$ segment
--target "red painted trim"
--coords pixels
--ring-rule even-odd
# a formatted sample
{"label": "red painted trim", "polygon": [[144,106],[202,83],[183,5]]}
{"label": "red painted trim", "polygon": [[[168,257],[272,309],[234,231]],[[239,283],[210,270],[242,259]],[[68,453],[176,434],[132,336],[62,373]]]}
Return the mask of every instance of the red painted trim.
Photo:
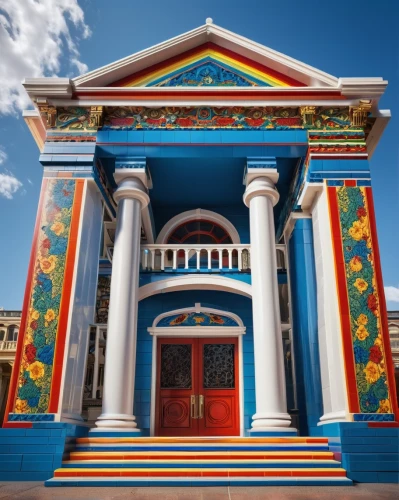
{"label": "red painted trim", "polygon": [[31,422],[4,422],[3,427],[4,428],[31,428],[33,427],[33,423]]}
{"label": "red painted trim", "polygon": [[368,422],[368,427],[371,428],[375,428],[382,427],[382,428],[395,427],[393,428],[399,427],[399,423],[397,422]]}
{"label": "red painted trim", "polygon": [[393,412],[397,421],[399,421],[399,409],[396,396],[396,385],[389,333],[387,314],[387,310],[384,290],[380,256],[377,234],[376,221],[374,205],[372,191],[371,187],[366,187],[365,190],[369,220],[372,244],[372,249],[374,256],[374,266],[377,289],[379,300],[379,307],[382,335],[385,355],[386,369],[387,376],[390,392],[390,398],[393,408]]}
{"label": "red painted trim", "polygon": [[64,279],[60,309],[59,321],[56,339],[56,345],[53,366],[52,382],[50,392],[49,413],[57,413],[58,409],[64,358],[65,346],[69,315],[69,309],[74,272],[77,242],[80,223],[80,217],[84,184],[84,179],[76,181],[74,200],[73,204],[71,224],[64,275]]}
{"label": "red painted trim", "polygon": [[37,258],[37,252],[43,207],[48,180],[43,178],[41,189],[33,235],[31,251],[27,274],[26,284],[20,325],[21,325],[20,331],[23,332],[23,335],[18,335],[16,353],[12,372],[6,409],[4,419],[3,426],[5,428],[9,413],[12,413],[14,406],[17,390],[20,367],[22,359],[26,328],[29,314],[29,310],[32,288],[32,283],[35,270],[35,266]]}
{"label": "red painted trim", "polygon": [[227,90],[223,93],[212,90],[205,91],[194,88],[183,92],[163,90],[164,91],[153,91],[151,87],[147,88],[126,87],[125,91],[105,90],[100,93],[90,90],[76,89],[73,95],[75,99],[92,97],[93,100],[99,100],[103,98],[110,97],[114,100],[164,100],[167,96],[169,100],[186,101],[195,97],[199,101],[205,101],[214,100],[216,101],[229,99],[233,101],[243,99],[251,99],[251,101],[262,100],[266,99],[271,100],[283,97],[285,100],[292,100],[299,97],[303,100],[313,100],[318,97],[325,98],[332,100],[346,100],[346,97],[341,95],[340,91],[314,91],[308,94],[297,90],[287,90],[283,91],[278,88],[270,88],[270,90],[258,91],[251,88],[247,91],[237,90]]}
{"label": "red painted trim", "polygon": [[336,153],[332,153],[328,155],[317,155],[317,156],[313,153],[311,153],[310,158],[314,160],[335,160],[339,159],[340,160],[344,159],[355,160],[363,160],[368,158],[368,154],[360,154],[356,153],[349,155],[339,155]]}
{"label": "red painted trim", "polygon": [[345,186],[348,187],[356,187],[356,180],[345,180],[344,183]]}
{"label": "red painted trim", "polygon": [[123,78],[114,83],[109,85],[109,87],[118,87],[127,85],[130,81],[167,67],[186,58],[199,53],[206,49],[213,50],[221,53],[222,54],[235,59],[240,62],[264,72],[271,76],[276,78],[291,86],[301,87],[306,85],[296,80],[243,56],[240,55],[228,49],[223,48],[211,42],[206,43],[175,56]]}
{"label": "red painted trim", "polygon": [[337,196],[337,188],[328,186],[327,191],[328,196],[332,239],[335,261],[335,267],[338,298],[340,313],[340,318],[343,346],[343,351],[345,363],[346,384],[348,393],[349,412],[353,413],[360,413],[359,399],[356,382],[356,374],[353,350],[351,326],[347,287],[345,266],[342,245],[342,237]]}

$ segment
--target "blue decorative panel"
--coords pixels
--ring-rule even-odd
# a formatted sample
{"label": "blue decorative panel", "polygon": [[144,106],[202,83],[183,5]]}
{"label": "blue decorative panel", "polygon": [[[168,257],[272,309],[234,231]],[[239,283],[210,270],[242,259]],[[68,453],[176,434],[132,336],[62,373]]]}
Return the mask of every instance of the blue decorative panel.
{"label": "blue decorative panel", "polygon": [[381,413],[369,414],[365,413],[363,414],[355,414],[354,413],[353,418],[355,422],[367,421],[374,422],[386,422],[393,421],[395,420],[394,415],[395,414],[389,413]]}

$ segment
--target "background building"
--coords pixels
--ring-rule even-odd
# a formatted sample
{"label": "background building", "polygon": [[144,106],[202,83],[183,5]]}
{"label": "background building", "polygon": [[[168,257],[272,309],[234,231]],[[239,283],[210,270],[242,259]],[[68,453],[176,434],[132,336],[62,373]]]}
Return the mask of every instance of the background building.
{"label": "background building", "polygon": [[20,326],[21,316],[21,311],[6,311],[0,308],[0,419],[3,420],[7,399],[11,373],[16,351],[17,340]]}

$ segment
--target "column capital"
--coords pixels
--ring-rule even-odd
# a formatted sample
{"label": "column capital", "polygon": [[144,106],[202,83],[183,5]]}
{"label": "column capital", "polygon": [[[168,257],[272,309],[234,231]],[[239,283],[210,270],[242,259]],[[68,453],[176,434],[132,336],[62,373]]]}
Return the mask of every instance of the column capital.
{"label": "column capital", "polygon": [[123,156],[115,158],[115,167],[114,178],[116,183],[119,184],[122,179],[129,178],[138,178],[144,185],[147,189],[152,189],[152,181],[150,172],[146,162],[146,157],[138,157]]}
{"label": "column capital", "polygon": [[113,196],[115,201],[117,204],[123,199],[135,199],[140,201],[142,209],[146,207],[149,203],[150,199],[147,192],[146,188],[140,179],[132,177],[129,177],[122,179],[118,186],[118,187]]}
{"label": "column capital", "polygon": [[[243,197],[243,201],[248,208],[252,198],[259,196],[266,196],[270,198],[274,207],[278,202],[280,197],[278,192],[275,186],[275,182],[272,176],[268,176],[264,174],[256,177],[248,183],[245,191]],[[268,169],[271,170],[275,170],[278,177],[276,169]]]}

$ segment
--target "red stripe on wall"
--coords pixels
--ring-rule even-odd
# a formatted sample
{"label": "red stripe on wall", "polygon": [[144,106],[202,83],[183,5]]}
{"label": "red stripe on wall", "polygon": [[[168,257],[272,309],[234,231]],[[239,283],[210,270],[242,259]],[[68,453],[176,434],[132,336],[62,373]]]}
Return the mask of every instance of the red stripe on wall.
{"label": "red stripe on wall", "polygon": [[51,388],[50,392],[49,413],[58,413],[58,408],[65,350],[65,345],[69,316],[69,309],[74,272],[77,242],[80,223],[80,216],[84,184],[85,180],[77,180],[75,190],[69,239],[65,268],[59,319],[54,360]]}
{"label": "red stripe on wall", "polygon": [[[32,282],[35,268],[39,235],[44,201],[48,180],[43,178],[41,189],[37,213],[34,231],[33,235],[31,253],[28,267],[27,278],[24,296],[20,327],[20,330],[22,334],[18,335],[15,359],[11,376],[9,391],[3,426],[4,427],[8,419],[8,415],[13,411],[18,383],[19,374],[20,370],[20,366],[22,359],[26,328],[27,328],[27,321],[29,314],[29,308],[32,290]],[[29,427],[32,425],[25,425],[25,427]]]}
{"label": "red stripe on wall", "polygon": [[342,335],[344,360],[345,362],[346,382],[348,394],[349,412],[356,413],[360,412],[358,393],[356,383],[356,374],[353,350],[351,326],[347,287],[345,266],[342,245],[342,237],[337,196],[337,189],[334,187],[327,187],[328,194],[331,228],[335,261],[336,280],[338,291],[338,298],[340,313],[340,319]]}
{"label": "red stripe on wall", "polygon": [[372,248],[374,256],[374,266],[379,300],[380,318],[383,341],[385,356],[387,377],[390,391],[390,397],[393,408],[393,412],[397,421],[399,421],[399,409],[396,394],[396,386],[394,370],[388,326],[387,311],[383,282],[379,248],[377,234],[376,221],[373,198],[371,187],[366,187],[365,190],[372,241]]}

